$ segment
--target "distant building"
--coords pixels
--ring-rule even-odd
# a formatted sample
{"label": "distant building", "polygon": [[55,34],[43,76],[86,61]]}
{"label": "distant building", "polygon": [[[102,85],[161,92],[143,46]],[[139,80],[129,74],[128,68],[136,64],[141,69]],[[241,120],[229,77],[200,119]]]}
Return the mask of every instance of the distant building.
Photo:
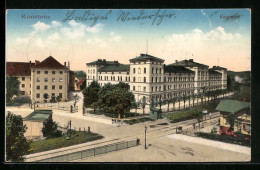
{"label": "distant building", "polygon": [[97,81],[102,86],[108,83],[115,84],[121,82],[126,83],[130,85],[130,89],[133,93],[137,101],[144,100],[148,102],[153,100],[157,101],[160,99],[164,100],[173,96],[178,97],[178,96],[189,95],[194,92],[195,94],[200,92],[221,89],[226,89],[227,73],[227,69],[225,68],[215,66],[209,70],[209,66],[194,62],[193,59],[178,61],[172,64],[166,65],[164,64],[164,60],[147,54],[141,54],[140,56],[130,59],[130,64],[121,64],[117,61],[106,61],[106,59],[94,61],[86,64],[86,86],[88,87],[92,81]]}
{"label": "distant building", "polygon": [[68,93],[70,90],[74,90],[74,73],[69,70],[69,66],[66,66],[66,61],[63,66],[55,59],[51,56],[50,56],[41,62],[37,61],[34,63],[6,62],[6,72],[7,76],[17,76],[20,82],[21,82],[20,87],[20,91],[19,96],[30,96],[32,101],[40,102],[44,102],[44,94],[49,94],[47,101],[54,101],[55,97],[59,95],[63,99],[61,101],[68,100]]}
{"label": "distant building", "polygon": [[[232,100],[226,100],[228,99],[224,100],[221,100],[217,107],[216,108],[217,111],[220,111],[220,126],[219,131],[220,135],[233,135],[235,131],[236,132],[240,132],[245,135],[251,135],[251,120],[250,107],[250,103],[248,102]],[[228,119],[229,115],[233,116],[235,117],[234,126],[234,130],[232,131],[229,130],[230,126]]]}

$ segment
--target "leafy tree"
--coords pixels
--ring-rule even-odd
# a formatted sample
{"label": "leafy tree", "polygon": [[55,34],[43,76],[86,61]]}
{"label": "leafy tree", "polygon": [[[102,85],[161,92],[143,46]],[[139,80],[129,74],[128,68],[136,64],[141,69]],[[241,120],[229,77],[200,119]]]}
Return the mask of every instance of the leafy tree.
{"label": "leafy tree", "polygon": [[45,100],[46,103],[48,98],[49,98],[49,94],[45,93],[43,96],[43,97]]}
{"label": "leafy tree", "polygon": [[16,162],[23,162],[24,160],[23,155],[27,154],[28,152],[29,147],[30,143],[28,142],[24,136],[24,132],[25,133],[27,128],[26,125],[23,125],[23,121],[21,116],[18,116],[9,112],[8,113],[6,117],[6,159],[7,161]]}
{"label": "leafy tree", "polygon": [[177,99],[173,94],[171,100],[171,101],[173,105],[173,107],[172,111],[174,111],[175,104],[177,100]]}
{"label": "leafy tree", "polygon": [[19,91],[20,80],[19,82],[18,77],[13,76],[9,76],[7,77],[6,78],[6,97],[7,103],[11,103],[12,102],[12,98],[14,95],[18,95]]}
{"label": "leafy tree", "polygon": [[184,96],[183,94],[182,99],[184,103],[184,110],[185,108],[185,104],[188,98],[185,94]]}
{"label": "leafy tree", "polygon": [[194,104],[196,96],[194,92],[192,92],[191,97],[193,102],[193,106],[194,108]]}
{"label": "leafy tree", "polygon": [[140,104],[141,104],[141,106],[143,110],[143,114],[145,114],[145,108],[147,104],[146,100],[144,99],[143,99]]}
{"label": "leafy tree", "polygon": [[50,138],[54,137],[58,137],[62,136],[62,132],[59,130],[58,129],[58,124],[52,120],[51,116],[50,118],[44,121],[43,124],[42,132],[44,137]]}
{"label": "leafy tree", "polygon": [[124,114],[130,110],[134,101],[134,96],[132,92],[130,92],[129,87],[129,85],[121,82],[118,84],[113,85],[111,84],[107,84],[104,86],[102,88],[99,92],[98,95],[99,99],[98,100],[98,105],[106,111],[110,113]]}
{"label": "leafy tree", "polygon": [[166,100],[167,104],[167,110],[169,113],[169,107],[171,103],[171,98],[167,98]]}
{"label": "leafy tree", "polygon": [[58,101],[58,109],[59,107],[59,103],[61,100],[61,98],[58,94],[58,97],[57,95],[55,99],[56,101],[57,103]]}
{"label": "leafy tree", "polygon": [[[84,105],[84,107],[92,107],[94,108],[94,112],[95,114],[95,109],[98,103],[94,104],[93,103],[97,102],[99,98],[100,85],[96,82],[98,81],[93,81],[89,86],[82,91],[82,92],[84,96],[84,101],[83,99]],[[103,87],[107,87],[106,85]]]}
{"label": "leafy tree", "polygon": [[19,104],[19,105],[26,104],[30,104],[31,102],[31,101],[30,97],[26,96],[18,96],[20,97],[15,97],[13,100],[13,102]]}
{"label": "leafy tree", "polygon": [[86,81],[85,78],[83,82],[80,86],[80,90],[84,90],[86,87]]}
{"label": "leafy tree", "polygon": [[177,99],[179,104],[179,111],[180,109],[180,102],[182,101],[182,97],[180,95]]}
{"label": "leafy tree", "polygon": [[191,95],[189,95],[188,94],[187,99],[189,102],[189,109],[190,107],[190,103]]}

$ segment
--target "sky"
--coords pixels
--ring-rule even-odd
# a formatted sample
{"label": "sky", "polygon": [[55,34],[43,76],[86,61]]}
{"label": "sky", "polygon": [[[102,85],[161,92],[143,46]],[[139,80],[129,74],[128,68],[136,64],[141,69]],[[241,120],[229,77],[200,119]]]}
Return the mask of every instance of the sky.
{"label": "sky", "polygon": [[28,62],[37,60],[41,61],[51,55],[61,63],[70,62],[71,70],[86,70],[86,63],[94,61],[98,59],[116,60],[123,64],[129,64],[129,59],[139,56],[143,52],[164,59],[166,64],[170,64],[175,62],[175,60],[194,59],[194,61],[211,66],[218,65],[233,71],[246,71],[251,70],[251,13],[250,9],[155,9],[140,9],[130,10],[118,9],[90,10],[88,9],[76,10],[71,9],[47,10],[8,10],[6,18],[6,61]]}

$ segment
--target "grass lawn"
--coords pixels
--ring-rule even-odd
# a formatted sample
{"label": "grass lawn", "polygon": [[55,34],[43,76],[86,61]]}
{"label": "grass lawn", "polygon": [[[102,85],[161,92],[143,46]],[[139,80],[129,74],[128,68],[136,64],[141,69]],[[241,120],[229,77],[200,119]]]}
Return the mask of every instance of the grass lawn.
{"label": "grass lawn", "polygon": [[103,137],[99,135],[94,133],[90,133],[84,132],[80,131],[82,132],[72,132],[71,139],[69,140],[66,139],[67,136],[58,137],[54,138],[45,139],[40,141],[35,141],[30,144],[30,148],[31,152],[29,153],[34,153],[51,150],[60,148],[74,145],[88,142],[96,140],[103,138]]}
{"label": "grass lawn", "polygon": [[[96,109],[94,114],[94,110],[91,110],[87,111],[91,114],[102,115],[108,116],[106,117],[118,118],[118,114],[116,114],[106,113],[105,111]],[[129,112],[123,115],[121,115],[122,118],[133,117],[140,116],[140,114],[138,113],[133,112]]]}
{"label": "grass lawn", "polygon": [[214,102],[216,103],[204,104],[201,106],[196,107],[192,108],[189,108],[185,110],[180,111],[176,111],[172,113],[168,114],[164,114],[163,116],[171,120],[174,120],[174,122],[177,122],[186,120],[196,118],[196,113],[199,112],[200,112],[205,109],[206,111],[207,109],[208,113],[214,110],[215,110],[216,106],[217,106],[218,102]]}
{"label": "grass lawn", "polygon": [[134,124],[148,121],[156,121],[150,118],[144,117],[146,118],[141,118],[129,120],[125,120],[124,122],[131,125]]}

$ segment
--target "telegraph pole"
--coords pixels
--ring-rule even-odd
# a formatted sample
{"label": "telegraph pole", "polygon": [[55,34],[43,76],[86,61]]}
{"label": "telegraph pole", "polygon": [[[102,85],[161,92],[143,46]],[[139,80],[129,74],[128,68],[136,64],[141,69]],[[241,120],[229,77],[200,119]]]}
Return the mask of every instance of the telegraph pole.
{"label": "telegraph pole", "polygon": [[146,142],[146,135],[147,127],[145,125],[145,149],[147,149]]}

